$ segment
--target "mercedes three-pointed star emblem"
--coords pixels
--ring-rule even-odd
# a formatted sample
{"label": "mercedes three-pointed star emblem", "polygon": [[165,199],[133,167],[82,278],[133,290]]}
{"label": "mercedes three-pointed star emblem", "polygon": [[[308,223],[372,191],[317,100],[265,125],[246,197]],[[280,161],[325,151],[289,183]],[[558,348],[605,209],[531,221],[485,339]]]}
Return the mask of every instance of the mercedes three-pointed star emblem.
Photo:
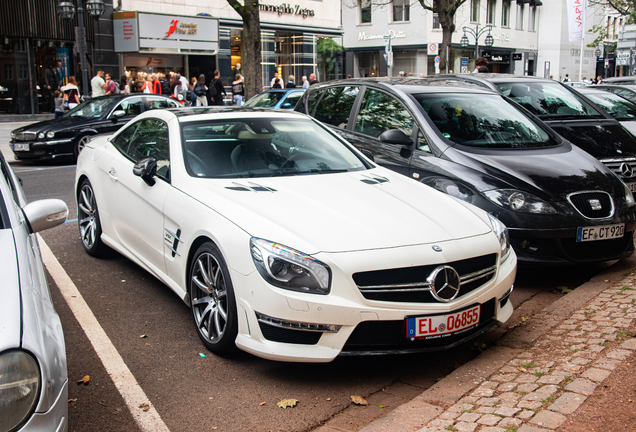
{"label": "mercedes three-pointed star emblem", "polygon": [[431,293],[436,300],[443,302],[449,302],[456,298],[459,293],[460,283],[461,285],[460,277],[456,270],[452,267],[448,266],[439,266],[432,271],[427,280],[431,287]]}

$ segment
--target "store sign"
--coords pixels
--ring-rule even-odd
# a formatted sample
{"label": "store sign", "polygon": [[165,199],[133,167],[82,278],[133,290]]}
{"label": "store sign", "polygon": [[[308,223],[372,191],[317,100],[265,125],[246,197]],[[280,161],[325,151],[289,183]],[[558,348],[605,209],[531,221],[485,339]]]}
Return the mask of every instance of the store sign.
{"label": "store sign", "polygon": [[113,28],[114,36],[115,52],[138,52],[139,50],[138,28],[137,17],[137,12],[113,12]]}
{"label": "store sign", "polygon": [[142,13],[138,13],[139,37],[140,50],[149,49],[160,53],[162,49],[169,50],[194,50],[217,51],[219,46],[218,27],[218,19],[212,18],[182,16]]}
{"label": "store sign", "polygon": [[[383,40],[385,35],[386,34],[380,34],[368,35],[367,36],[365,32],[359,32],[358,40],[360,41],[362,40],[366,41],[367,40]],[[405,38],[407,37],[404,31],[395,32],[394,30],[389,30],[389,35],[391,39],[400,38]]]}
{"label": "store sign", "polygon": [[125,58],[125,63],[126,67],[132,67],[167,68],[174,69],[183,67],[182,56],[155,56],[127,55]]}
{"label": "store sign", "polygon": [[315,11],[311,9],[303,8],[302,9],[299,5],[295,5],[283,3],[283,4],[276,6],[277,5],[259,4],[259,12],[267,12],[276,13],[280,16],[284,14],[291,15],[298,15],[304,18],[311,17],[315,16]]}
{"label": "store sign", "polygon": [[622,66],[629,65],[630,61],[630,52],[628,51],[618,51],[616,55],[616,65],[618,66]]}
{"label": "store sign", "polygon": [[513,60],[516,61],[521,61],[523,59],[522,54],[523,53],[513,53]]}

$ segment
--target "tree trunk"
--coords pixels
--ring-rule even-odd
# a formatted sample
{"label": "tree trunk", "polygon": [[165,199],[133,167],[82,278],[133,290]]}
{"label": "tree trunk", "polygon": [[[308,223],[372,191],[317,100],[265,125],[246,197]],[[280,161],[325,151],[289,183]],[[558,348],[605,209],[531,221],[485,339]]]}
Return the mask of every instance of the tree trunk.
{"label": "tree trunk", "polygon": [[[259,9],[259,1],[257,0],[246,2],[244,6],[239,4],[234,0],[228,0],[228,3],[233,6],[238,14],[242,17],[243,23],[243,29],[241,35],[241,61],[244,74],[244,79],[245,93],[244,100],[246,100],[262,91],[261,42],[261,35]],[[231,81],[235,81],[233,76]]]}
{"label": "tree trunk", "polygon": [[[440,47],[441,51],[440,56],[440,69],[441,73],[445,73],[447,61],[449,61],[446,55],[446,47],[449,46],[449,56],[451,55],[452,47],[452,36],[455,29],[455,25],[453,21],[456,9],[451,12],[447,11],[440,7],[438,13],[440,24],[442,27],[442,33],[443,37],[441,46]],[[451,68],[449,64],[449,71]]]}

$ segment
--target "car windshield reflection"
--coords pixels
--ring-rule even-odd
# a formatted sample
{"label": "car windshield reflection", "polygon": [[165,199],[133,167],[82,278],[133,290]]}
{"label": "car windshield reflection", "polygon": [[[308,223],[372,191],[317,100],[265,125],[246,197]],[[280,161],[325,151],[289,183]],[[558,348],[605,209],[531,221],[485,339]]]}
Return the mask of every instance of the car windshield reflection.
{"label": "car windshield reflection", "polygon": [[497,84],[504,95],[509,97],[542,119],[551,120],[573,118],[603,118],[602,114],[596,110],[582,99],[558,83],[554,82],[534,82],[526,83],[507,82]]}
{"label": "car windshield reflection", "polygon": [[434,125],[445,138],[458,144],[476,147],[501,148],[537,148],[558,145],[546,133],[527,117],[499,96],[491,95],[447,94],[424,94],[414,95]]}
{"label": "car windshield reflection", "polygon": [[203,178],[243,178],[306,175],[364,170],[369,167],[353,151],[316,123],[307,119],[255,118],[238,121],[225,120],[190,122],[182,124],[186,168],[191,176]]}
{"label": "car windshield reflection", "polygon": [[112,98],[98,98],[89,100],[78,105],[63,116],[65,118],[94,118],[101,117],[106,112],[108,112],[110,107],[114,101]]}
{"label": "car windshield reflection", "polygon": [[620,96],[607,92],[597,91],[599,92],[586,92],[585,95],[609,114],[616,119],[620,121],[632,120],[636,120],[636,106],[632,103]]}
{"label": "car windshield reflection", "polygon": [[265,108],[274,107],[278,102],[282,100],[286,93],[285,91],[280,91],[278,92],[266,92],[256,96],[245,102],[244,106],[255,107],[261,107]]}

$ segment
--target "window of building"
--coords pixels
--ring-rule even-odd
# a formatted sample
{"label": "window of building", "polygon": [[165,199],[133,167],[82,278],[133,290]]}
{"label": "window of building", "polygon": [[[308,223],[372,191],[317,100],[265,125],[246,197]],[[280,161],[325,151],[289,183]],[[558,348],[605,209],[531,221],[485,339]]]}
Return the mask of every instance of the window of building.
{"label": "window of building", "polygon": [[495,23],[495,16],[496,4],[496,0],[488,0],[487,5],[487,12],[486,23],[492,25],[496,24]]}
{"label": "window of building", "polygon": [[393,0],[393,21],[395,22],[410,21],[410,0]]}
{"label": "window of building", "polygon": [[435,29],[441,29],[441,25],[439,20],[439,16],[438,13],[433,13],[433,23],[432,28]]}
{"label": "window of building", "polygon": [[523,30],[523,23],[524,7],[524,3],[520,2],[517,3],[516,25],[516,30]]}
{"label": "window of building", "polygon": [[370,23],[372,22],[371,17],[372,15],[371,0],[359,0],[360,18],[360,23]]}
{"label": "window of building", "polygon": [[528,28],[529,31],[535,31],[537,7],[533,5],[530,9]]}
{"label": "window of building", "polygon": [[510,15],[511,1],[509,0],[503,0],[502,3],[502,11],[501,26],[507,28],[511,27],[510,26]]}
{"label": "window of building", "polygon": [[480,1],[478,0],[471,0],[470,20],[473,22],[478,23],[479,21],[479,15],[480,7],[479,9],[480,3],[479,5]]}
{"label": "window of building", "polygon": [[13,65],[11,64],[5,64],[5,80],[12,80],[13,78]]}

